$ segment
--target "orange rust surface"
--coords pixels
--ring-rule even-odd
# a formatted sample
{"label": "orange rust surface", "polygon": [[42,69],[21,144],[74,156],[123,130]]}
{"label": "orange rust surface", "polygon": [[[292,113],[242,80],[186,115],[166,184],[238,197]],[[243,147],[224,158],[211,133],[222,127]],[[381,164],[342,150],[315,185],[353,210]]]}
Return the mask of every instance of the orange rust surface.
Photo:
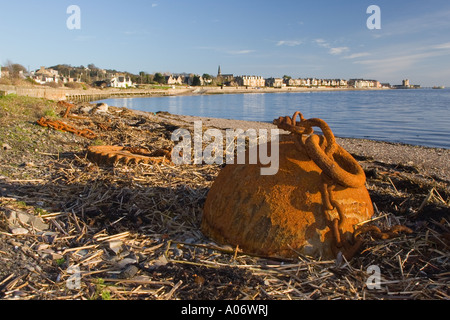
{"label": "orange rust surface", "polygon": [[58,106],[62,107],[66,107],[66,110],[63,116],[63,118],[67,118],[69,116],[71,109],[75,107],[75,105],[62,100],[58,102]]}
{"label": "orange rust surface", "polygon": [[68,132],[70,132],[79,136],[81,136],[91,140],[96,138],[97,136],[94,132],[88,129],[78,129],[61,121],[57,120],[50,120],[43,117],[36,122],[40,125],[44,127],[48,127],[57,130]]}
{"label": "orange rust surface", "polygon": [[[204,234],[220,243],[238,246],[245,252],[267,256],[288,257],[295,257],[298,253],[328,259],[335,258],[334,237],[329,225],[332,217],[339,217],[336,208],[325,212],[330,216],[326,217],[323,204],[321,170],[309,157],[304,147],[294,144],[294,135],[281,135],[279,148],[280,161],[278,174],[263,177],[260,173],[260,165],[227,165],[220,173],[210,190],[205,203],[201,228]],[[332,193],[333,198],[344,211],[344,219],[340,223],[341,232],[346,239],[351,239],[356,224],[369,219],[373,214],[372,203],[366,187],[350,188],[336,186]]]}
{"label": "orange rust surface", "polygon": [[132,163],[136,164],[139,163],[163,163],[170,164],[171,162],[169,157],[163,156],[154,156],[154,153],[151,153],[145,150],[147,149],[136,148],[132,148],[117,146],[89,146],[88,149],[87,156],[89,160],[98,164],[103,165],[113,165],[117,163],[131,164]]}

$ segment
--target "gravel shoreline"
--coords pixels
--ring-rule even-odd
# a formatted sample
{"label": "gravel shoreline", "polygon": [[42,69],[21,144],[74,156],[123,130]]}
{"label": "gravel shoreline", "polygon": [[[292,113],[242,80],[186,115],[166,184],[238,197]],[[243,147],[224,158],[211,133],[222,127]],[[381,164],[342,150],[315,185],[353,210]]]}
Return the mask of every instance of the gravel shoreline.
{"label": "gravel shoreline", "polygon": [[[373,159],[391,165],[400,165],[415,168],[424,175],[448,184],[450,181],[450,150],[446,149],[387,142],[364,139],[346,138],[337,137],[337,142],[345,149],[352,154],[357,155],[366,159]],[[202,121],[204,127],[223,129],[241,129],[245,130],[250,129],[277,129],[275,125],[268,123],[252,121],[237,120],[214,118],[189,116],[164,113],[158,113],[157,116],[165,120],[169,120],[175,125],[182,125],[193,126],[194,121]],[[146,114],[146,112],[138,111],[133,111],[138,114]]]}

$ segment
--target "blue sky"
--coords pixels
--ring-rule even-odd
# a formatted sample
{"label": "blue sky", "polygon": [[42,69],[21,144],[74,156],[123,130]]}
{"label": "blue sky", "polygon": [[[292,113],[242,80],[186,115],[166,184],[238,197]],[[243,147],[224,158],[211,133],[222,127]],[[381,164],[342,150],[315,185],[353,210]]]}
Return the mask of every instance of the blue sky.
{"label": "blue sky", "polygon": [[[2,38],[0,46],[0,64],[9,59],[32,69],[64,63],[76,66],[92,63],[99,67],[132,72],[184,72],[216,74],[219,63],[223,72],[238,75],[255,75],[280,77],[286,74],[295,77],[340,78],[369,78],[400,85],[402,79],[409,78],[413,84],[425,86],[441,85],[450,86],[450,0],[410,1],[353,0],[339,1],[285,1],[241,0],[237,1],[171,0],[86,1],[78,0],[6,1],[0,0],[0,27]],[[81,11],[81,30],[69,30],[65,24],[70,15],[66,13],[68,5],[78,5]],[[370,5],[378,5],[381,10],[381,30],[370,30],[365,23],[370,15],[365,12]]]}

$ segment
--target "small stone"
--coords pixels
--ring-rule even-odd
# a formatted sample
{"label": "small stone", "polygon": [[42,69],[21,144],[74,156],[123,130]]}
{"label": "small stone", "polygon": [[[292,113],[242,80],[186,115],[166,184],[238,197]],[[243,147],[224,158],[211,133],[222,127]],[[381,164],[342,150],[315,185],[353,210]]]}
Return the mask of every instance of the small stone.
{"label": "small stone", "polygon": [[52,254],[51,252],[52,258],[52,260],[59,260],[65,257],[61,254],[53,252]]}
{"label": "small stone", "polygon": [[16,224],[17,220],[17,212],[12,210],[6,209],[6,216],[9,223],[13,225]]}
{"label": "small stone", "polygon": [[5,151],[11,150],[13,148],[11,146],[5,143],[2,144],[2,149]]}
{"label": "small stone", "polygon": [[21,227],[19,227],[11,229],[12,234],[17,235],[22,235],[30,233],[28,232],[30,231],[26,229]]}
{"label": "small stone", "polygon": [[36,270],[35,267],[32,266],[28,264],[26,265],[25,266],[25,267],[28,271],[33,272]]}
{"label": "small stone", "polygon": [[197,241],[193,238],[188,238],[186,239],[182,242],[189,244],[193,244]]}
{"label": "small stone", "polygon": [[28,224],[30,220],[30,218],[31,218],[29,214],[22,212],[17,212],[17,217],[19,221],[23,224]]}
{"label": "small stone", "polygon": [[158,267],[166,265],[168,262],[164,255],[161,255],[157,260],[153,261],[152,262],[151,264],[146,267],[150,270],[152,270],[157,269]]}
{"label": "small stone", "polygon": [[36,216],[23,212],[17,212],[17,218],[22,224],[29,225],[35,228],[36,230],[41,231],[47,230],[50,226],[48,224],[44,223],[42,219]]}
{"label": "small stone", "polygon": [[48,249],[50,246],[47,244],[39,244],[36,248],[35,250],[38,251],[40,251]]}
{"label": "small stone", "polygon": [[115,240],[117,241],[113,241],[109,242],[109,248],[117,255],[122,248],[122,246],[123,242],[119,240]]}
{"label": "small stone", "polygon": [[122,269],[131,264],[133,264],[137,263],[137,260],[133,258],[125,258],[123,259],[117,263],[116,267],[119,269]]}
{"label": "small stone", "polygon": [[108,112],[108,108],[109,108],[107,104],[105,103],[100,103],[96,105],[95,113],[104,113]]}
{"label": "small stone", "polygon": [[183,251],[181,249],[175,248],[173,251],[174,258],[175,257],[181,257],[183,255]]}
{"label": "small stone", "polygon": [[129,279],[135,276],[136,274],[139,270],[139,268],[134,265],[128,265],[118,276],[118,278],[123,279]]}
{"label": "small stone", "polygon": [[82,113],[86,113],[86,114],[91,112],[93,108],[92,106],[84,106],[82,107],[81,107],[79,111]]}

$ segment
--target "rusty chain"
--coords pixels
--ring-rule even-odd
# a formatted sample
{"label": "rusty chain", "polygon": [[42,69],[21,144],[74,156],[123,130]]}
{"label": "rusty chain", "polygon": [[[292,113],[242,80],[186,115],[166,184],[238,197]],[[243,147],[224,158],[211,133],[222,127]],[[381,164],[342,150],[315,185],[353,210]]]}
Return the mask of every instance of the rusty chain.
{"label": "rusty chain", "polygon": [[64,112],[63,118],[67,118],[69,115],[72,108],[76,106],[75,105],[67,102],[65,101],[60,101],[56,104],[61,107],[66,107],[65,114]]}
{"label": "rusty chain", "polygon": [[60,131],[70,132],[79,136],[81,136],[91,140],[96,138],[97,136],[94,132],[88,129],[77,129],[61,121],[57,120],[50,120],[43,117],[41,119],[36,122],[43,127],[47,127]]}
{"label": "rusty chain", "polygon": [[[297,148],[301,149],[305,149],[310,157],[322,171],[320,176],[322,181],[321,190],[324,212],[330,229],[334,237],[336,253],[340,251],[348,261],[358,252],[364,241],[362,235],[369,233],[375,238],[385,240],[399,236],[401,232],[412,233],[412,230],[404,226],[398,225],[386,231],[382,231],[377,226],[364,226],[360,227],[354,231],[351,241],[344,238],[341,227],[346,219],[343,208],[333,197],[333,192],[336,186],[339,185],[350,188],[356,188],[365,185],[366,178],[363,170],[353,157],[339,145],[336,142],[334,135],[326,122],[321,119],[316,118],[310,119],[305,119],[301,113],[297,111],[292,117],[287,116],[276,119],[272,122],[279,128],[290,132],[297,137],[294,141]],[[324,137],[316,136],[312,127],[319,127],[322,131]],[[333,218],[329,213],[336,208],[338,218]],[[309,135],[304,141],[303,134]],[[296,121],[298,116],[300,119],[299,123]]]}
{"label": "rusty chain", "polygon": [[157,149],[152,152],[147,149],[138,147],[123,147],[123,150],[125,150],[134,154],[136,154],[151,157],[164,157],[168,159],[171,159],[171,155],[172,149],[171,147],[165,147],[158,149]]}

